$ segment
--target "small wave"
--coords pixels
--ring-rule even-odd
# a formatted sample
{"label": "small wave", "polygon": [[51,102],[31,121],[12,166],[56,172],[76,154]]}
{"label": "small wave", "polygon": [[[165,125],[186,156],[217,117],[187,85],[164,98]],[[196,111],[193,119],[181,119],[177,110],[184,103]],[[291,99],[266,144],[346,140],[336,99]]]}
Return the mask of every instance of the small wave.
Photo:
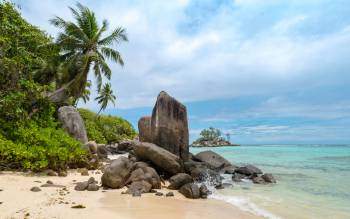
{"label": "small wave", "polygon": [[247,199],[243,197],[236,197],[224,195],[216,193],[214,193],[208,197],[217,200],[223,201],[225,202],[233,205],[244,211],[246,211],[254,214],[255,215],[264,217],[272,219],[282,219],[282,218],[271,213],[261,208],[260,208],[253,203],[251,202]]}
{"label": "small wave", "polygon": [[[210,198],[217,200],[223,201],[230,204],[235,206],[244,211],[246,211],[258,216],[260,216],[272,219],[281,219],[281,217],[279,217],[259,207],[250,201],[246,198],[242,197],[237,197],[220,194],[215,188],[215,183],[212,178],[208,176],[204,182],[198,182],[198,184],[205,184],[207,187],[212,193],[209,197]],[[222,183],[233,183],[232,180],[232,176],[228,174],[221,174],[222,178]],[[250,180],[248,184],[251,183]]]}

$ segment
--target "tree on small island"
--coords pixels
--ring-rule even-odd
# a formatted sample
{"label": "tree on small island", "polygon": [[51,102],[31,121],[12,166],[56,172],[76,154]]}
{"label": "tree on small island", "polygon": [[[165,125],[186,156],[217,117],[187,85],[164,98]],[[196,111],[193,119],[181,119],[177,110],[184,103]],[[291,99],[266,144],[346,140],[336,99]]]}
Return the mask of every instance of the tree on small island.
{"label": "tree on small island", "polygon": [[212,127],[207,128],[209,129],[204,129],[200,132],[200,136],[197,140],[193,142],[191,146],[195,147],[208,146],[226,146],[233,145],[229,140],[225,140],[223,136],[222,138],[222,133],[219,129]]}

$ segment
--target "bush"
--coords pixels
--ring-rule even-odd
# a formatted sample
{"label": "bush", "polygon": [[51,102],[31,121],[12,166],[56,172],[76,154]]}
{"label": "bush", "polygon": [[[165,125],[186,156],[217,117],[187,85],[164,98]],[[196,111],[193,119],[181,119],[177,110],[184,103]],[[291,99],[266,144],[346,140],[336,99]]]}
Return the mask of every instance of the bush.
{"label": "bush", "polygon": [[136,136],[136,132],[130,123],[124,119],[119,117],[107,115],[107,116],[103,115],[99,115],[86,109],[79,109],[79,112],[83,119],[86,127],[89,140],[93,140],[99,143],[104,143],[102,144],[111,143],[116,143],[126,139],[132,139]]}
{"label": "bush", "polygon": [[39,127],[34,123],[27,127],[21,127],[12,135],[17,138],[15,141],[7,140],[4,136],[0,136],[0,161],[5,162],[9,164],[13,163],[17,163],[20,168],[33,170],[35,171],[48,168],[55,169],[65,169],[70,166],[75,166],[80,164],[84,161],[87,154],[86,151],[81,148],[81,143],[72,138],[61,129],[56,129],[51,127],[47,128]]}

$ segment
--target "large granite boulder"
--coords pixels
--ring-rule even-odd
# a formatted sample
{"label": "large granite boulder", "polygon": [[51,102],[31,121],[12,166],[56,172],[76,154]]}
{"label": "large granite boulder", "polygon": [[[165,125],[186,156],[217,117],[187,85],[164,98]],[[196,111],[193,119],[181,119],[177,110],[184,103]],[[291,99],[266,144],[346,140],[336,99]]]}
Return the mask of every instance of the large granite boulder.
{"label": "large granite boulder", "polygon": [[181,172],[182,168],[179,157],[160,147],[156,145],[151,143],[134,141],[133,148],[133,150],[135,154],[139,159],[144,161],[148,161],[152,163],[159,169],[161,169],[168,173],[169,173],[173,175],[177,173]]}
{"label": "large granite boulder", "polygon": [[204,151],[195,155],[195,157],[196,159],[206,163],[212,167],[212,168],[219,169],[232,166],[232,165],[230,162],[220,155],[212,151]]}
{"label": "large granite boulder", "polygon": [[85,126],[83,120],[80,115],[76,108],[72,106],[63,106],[58,109],[58,119],[61,123],[62,124],[62,128],[73,137],[85,144],[88,140],[86,131]]}
{"label": "large granite boulder", "polygon": [[124,157],[120,157],[117,159],[112,161],[110,165],[106,167],[103,174],[101,178],[102,184],[102,185],[110,188],[117,189],[122,188],[126,183],[132,168],[132,162],[128,159]]}
{"label": "large granite boulder", "polygon": [[166,92],[162,91],[158,96],[156,103],[153,109],[151,123],[152,143],[160,146],[184,160],[188,160],[189,152],[189,136],[187,115],[187,111],[185,106],[179,102],[174,98],[168,95]]}
{"label": "large granite boulder", "polygon": [[180,188],[184,185],[188,183],[194,182],[191,176],[185,173],[178,173],[170,178],[169,181],[170,185],[168,187],[169,189],[173,189],[176,190]]}
{"label": "large granite boulder", "polygon": [[150,142],[152,143],[151,123],[151,117],[149,116],[144,116],[146,117],[141,117],[138,122],[139,138],[140,141],[145,142]]}

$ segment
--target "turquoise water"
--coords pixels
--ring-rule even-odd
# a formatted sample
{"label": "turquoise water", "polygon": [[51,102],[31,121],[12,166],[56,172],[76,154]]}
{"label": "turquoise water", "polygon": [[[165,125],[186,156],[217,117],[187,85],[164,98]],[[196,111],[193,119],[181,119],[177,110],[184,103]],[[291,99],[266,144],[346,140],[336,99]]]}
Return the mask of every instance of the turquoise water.
{"label": "turquoise water", "polygon": [[249,163],[255,165],[260,168],[265,172],[272,173],[279,182],[275,185],[255,185],[249,182],[237,183],[231,188],[218,191],[214,194],[214,198],[225,200],[238,206],[245,210],[272,218],[292,218],[305,219],[313,218],[317,219],[324,218],[341,219],[350,218],[350,145],[245,145],[237,147],[199,148],[191,148],[191,152],[194,154],[204,150],[212,150],[220,154],[230,161],[234,164],[244,164]]}

